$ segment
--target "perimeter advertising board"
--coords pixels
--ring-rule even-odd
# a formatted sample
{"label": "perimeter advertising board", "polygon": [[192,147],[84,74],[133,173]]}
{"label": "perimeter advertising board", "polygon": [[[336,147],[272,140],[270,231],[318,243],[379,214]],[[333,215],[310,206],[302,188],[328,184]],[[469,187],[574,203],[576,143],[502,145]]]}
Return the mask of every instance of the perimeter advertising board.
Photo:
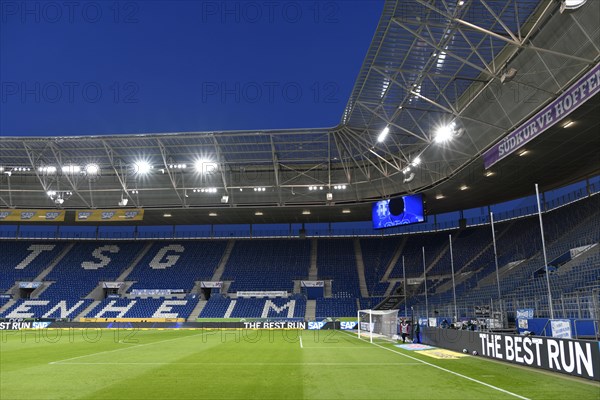
{"label": "perimeter advertising board", "polygon": [[49,319],[25,319],[21,318],[7,319],[2,318],[0,321],[0,331],[7,330],[37,329],[43,329],[48,328],[52,324],[53,320]]}
{"label": "perimeter advertising board", "polygon": [[453,350],[460,352],[466,350],[470,353],[476,352],[480,356],[521,365],[553,371],[593,380],[600,381],[600,343],[596,341],[590,341],[534,336],[511,335],[496,333],[475,332],[463,330],[423,328],[423,343]]}
{"label": "perimeter advertising board", "polygon": [[24,210],[14,209],[10,210],[4,209],[0,209],[0,221],[4,222],[44,222],[48,221],[57,222],[62,222],[65,218],[65,210],[48,210],[30,209]]}
{"label": "perimeter advertising board", "polygon": [[139,221],[143,220],[144,214],[144,209],[106,209],[104,210],[76,210],[75,218],[76,222],[112,222],[135,221]]}

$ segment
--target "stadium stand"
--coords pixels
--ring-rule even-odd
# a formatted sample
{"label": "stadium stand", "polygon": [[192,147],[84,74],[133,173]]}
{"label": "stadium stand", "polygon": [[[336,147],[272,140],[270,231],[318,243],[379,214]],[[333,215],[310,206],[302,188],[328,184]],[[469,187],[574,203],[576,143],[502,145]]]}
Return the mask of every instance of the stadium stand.
{"label": "stadium stand", "polygon": [[77,300],[86,296],[102,281],[114,281],[127,268],[145,244],[141,242],[97,242],[78,242],[69,252],[54,268],[46,277],[44,281],[55,281],[41,295],[42,299],[57,300]]}
{"label": "stadium stand", "polygon": [[[532,306],[541,312],[547,311],[549,307],[547,300],[547,286],[544,274],[535,277],[535,272],[544,266],[539,227],[535,216],[497,225],[497,229],[501,229],[503,233],[498,237],[498,248],[501,294],[506,303],[504,309],[513,310],[517,307]],[[547,252],[549,261],[575,248],[597,244],[600,240],[600,211],[594,206],[598,204],[595,198],[590,198],[545,214],[544,219]],[[498,288],[495,276],[495,263],[482,264],[470,263],[467,269],[461,269],[460,273],[470,273],[470,278],[457,285],[456,290],[464,309],[463,314],[476,305],[489,304],[491,299],[498,300]],[[554,307],[566,317],[567,310],[558,300],[579,288],[588,287],[588,289],[600,286],[594,276],[600,270],[600,266],[595,258],[591,257],[573,261],[573,270],[569,272],[550,274],[550,281]],[[430,297],[430,304],[437,305],[447,304],[451,299],[451,287],[438,296]],[[590,316],[589,312],[570,311],[569,313]],[[413,305],[423,302],[421,297],[418,301],[413,300]],[[576,267],[580,263],[585,266],[580,269]],[[510,263],[523,261],[514,266]]]}
{"label": "stadium stand", "polygon": [[[406,278],[415,278],[422,277],[423,273],[423,267],[422,248],[425,247],[426,266],[430,266],[432,262],[442,255],[447,250],[448,244],[448,232],[443,232],[439,233],[419,234],[412,235],[408,237],[403,249],[402,255],[405,258]],[[390,276],[392,278],[403,278],[402,261],[401,256],[394,266]]]}
{"label": "stadium stand", "polygon": [[358,311],[356,299],[352,298],[321,298],[316,300],[316,318],[339,317],[352,317],[356,316]]}
{"label": "stadium stand", "polygon": [[232,313],[231,313],[230,317],[235,318],[261,318],[265,300],[266,299],[258,298],[238,298]]}
{"label": "stadium stand", "polygon": [[223,295],[218,295],[214,296],[211,296],[200,314],[200,318],[223,318],[232,300],[232,299]]}
{"label": "stadium stand", "polygon": [[197,303],[199,299],[173,299],[169,300],[161,299],[115,299],[107,298],[100,303],[85,316],[89,318],[187,318],[190,314]]}
{"label": "stadium stand", "polygon": [[129,289],[182,289],[187,292],[192,289],[195,281],[210,281],[213,274],[217,267],[225,249],[226,241],[191,241],[187,242],[155,242],[150,249],[127,277],[127,281],[136,281]]}
{"label": "stadium stand", "polygon": [[335,297],[360,298],[360,293],[354,249],[352,240],[344,239],[320,239],[318,242],[318,250],[317,259],[319,279],[324,280],[332,280],[332,293]]}
{"label": "stadium stand", "polygon": [[377,305],[383,301],[385,297],[371,297],[369,298],[361,298],[360,301],[360,308],[363,309],[375,309]]}
{"label": "stadium stand", "polygon": [[389,282],[381,282],[384,276],[388,266],[399,246],[403,242],[401,238],[396,237],[390,238],[375,238],[361,239],[360,241],[364,265],[365,263],[365,276],[370,296],[383,296],[389,286]]}
{"label": "stadium stand", "polygon": [[[237,298],[233,309],[230,316],[232,318],[304,318],[306,310],[306,300],[304,296],[300,295],[294,295],[289,297],[263,298]],[[200,315],[201,318],[224,318],[231,303],[231,299],[220,296],[212,296]]]}
{"label": "stadium stand", "polygon": [[[134,282],[130,289],[181,289],[183,293],[175,296],[152,298],[105,298],[85,316],[99,315],[149,318],[156,314],[176,314],[178,318],[187,318],[200,299],[200,293],[191,293],[197,280],[211,280],[226,249],[228,240],[219,240],[161,241],[77,242],[69,249],[65,242],[0,242],[0,248],[5,255],[0,262],[2,293],[6,293],[18,281],[32,281],[51,265],[56,264],[43,279],[44,287],[29,298],[30,292],[9,295],[16,299],[0,316],[74,318],[90,305],[93,298],[85,298],[103,281],[114,281],[129,268],[133,268],[125,280]],[[316,260],[319,279],[332,281],[331,290],[316,300],[315,318],[353,317],[359,308],[375,308],[384,298],[384,294],[402,292],[402,256],[405,256],[407,279],[418,279],[408,286],[408,305],[419,311],[424,307],[424,284],[418,278],[423,278],[422,248],[425,247],[429,306],[434,310],[447,309],[453,301],[448,236],[452,234],[457,296],[460,300],[461,315],[466,315],[476,306],[497,300],[497,286],[490,225],[448,231],[405,235],[382,238],[361,238],[360,243],[369,297],[361,296],[353,239],[318,239]],[[200,318],[260,318],[305,317],[307,301],[293,281],[307,279],[310,265],[311,240],[270,239],[266,240],[235,240],[221,280],[232,281],[228,294],[213,294],[200,313]],[[595,195],[544,214],[548,260],[552,267],[549,277],[554,307],[564,317],[591,318],[600,301],[600,213]],[[496,223],[497,246],[503,305],[507,310],[529,306],[542,313],[549,307],[537,216]],[[254,291],[287,291],[290,296],[275,298],[236,298],[234,293],[241,290]],[[0,298],[0,307],[5,306],[11,297]]]}
{"label": "stadium stand", "polygon": [[234,281],[229,288],[229,292],[249,290],[272,290],[292,292],[294,287],[293,281],[307,279],[310,265],[310,242],[305,240],[240,240],[236,241],[222,276],[222,280]]}
{"label": "stadium stand", "polygon": [[0,308],[6,304],[11,299],[7,297],[1,297],[0,300]]}
{"label": "stadium stand", "polygon": [[64,247],[64,243],[47,243],[12,241],[0,241],[0,253],[2,256],[0,259],[0,292],[4,292],[10,288],[18,281],[33,281],[60,253]]}
{"label": "stadium stand", "polygon": [[92,299],[53,300],[45,299],[19,299],[16,303],[0,314],[0,317],[9,318],[73,318],[76,316],[92,303]]}

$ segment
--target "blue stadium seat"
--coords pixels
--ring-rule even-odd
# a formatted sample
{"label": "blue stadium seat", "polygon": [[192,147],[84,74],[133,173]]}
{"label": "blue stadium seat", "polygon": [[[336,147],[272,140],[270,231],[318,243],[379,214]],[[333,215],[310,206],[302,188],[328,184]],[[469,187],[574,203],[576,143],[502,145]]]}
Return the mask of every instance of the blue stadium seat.
{"label": "blue stadium seat", "polygon": [[127,281],[137,281],[130,289],[182,289],[187,292],[193,288],[195,281],[209,281],[218,266],[226,247],[226,241],[190,241],[188,242],[155,242],[149,250],[128,276]]}
{"label": "blue stadium seat", "polygon": [[244,291],[286,291],[290,294],[293,290],[295,280],[307,280],[310,264],[310,242],[306,240],[240,240],[236,241],[221,279],[234,281],[229,288],[229,292]]}

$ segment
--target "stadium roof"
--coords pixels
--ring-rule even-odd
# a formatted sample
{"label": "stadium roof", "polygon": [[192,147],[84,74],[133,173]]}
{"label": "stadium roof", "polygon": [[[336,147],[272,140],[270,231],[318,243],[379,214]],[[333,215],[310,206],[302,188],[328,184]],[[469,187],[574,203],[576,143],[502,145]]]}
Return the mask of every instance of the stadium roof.
{"label": "stadium roof", "polygon": [[[600,60],[600,2],[590,0],[579,10],[560,12],[560,2],[525,0],[495,1],[387,0],[377,30],[338,126],[319,129],[168,133],[137,135],[68,137],[0,137],[0,207],[81,209],[92,208],[142,207],[147,209],[145,223],[213,223],[208,211],[218,209],[219,223],[369,220],[371,201],[400,194],[425,192],[430,213],[470,208],[532,193],[534,181],[548,187],[598,173],[598,99],[592,99],[568,118],[577,122],[567,130],[558,124],[530,144],[528,157],[511,156],[499,163],[494,176],[486,177],[482,159],[483,152],[555,98]],[[448,127],[452,140],[440,144],[435,138],[441,127]],[[173,218],[163,219],[163,210],[172,210]],[[145,163],[153,168],[142,174]]]}

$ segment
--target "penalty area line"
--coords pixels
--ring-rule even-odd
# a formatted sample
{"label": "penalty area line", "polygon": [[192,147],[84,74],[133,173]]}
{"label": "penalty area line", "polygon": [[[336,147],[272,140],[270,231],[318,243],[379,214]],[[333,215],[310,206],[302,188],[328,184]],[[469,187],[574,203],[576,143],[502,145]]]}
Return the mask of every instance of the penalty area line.
{"label": "penalty area line", "polygon": [[302,337],[300,335],[299,338],[300,348],[304,348],[303,347]]}
{"label": "penalty area line", "polygon": [[[380,345],[375,343],[369,343],[380,348],[384,350],[389,351],[402,356],[432,367],[446,372],[462,378],[479,384],[495,390],[515,397],[524,400],[532,400],[528,398],[509,391],[487,383],[478,380],[451,370],[436,365],[400,352],[394,350]],[[355,337],[358,340],[364,340],[359,338]],[[353,337],[355,335],[348,334]]]}

